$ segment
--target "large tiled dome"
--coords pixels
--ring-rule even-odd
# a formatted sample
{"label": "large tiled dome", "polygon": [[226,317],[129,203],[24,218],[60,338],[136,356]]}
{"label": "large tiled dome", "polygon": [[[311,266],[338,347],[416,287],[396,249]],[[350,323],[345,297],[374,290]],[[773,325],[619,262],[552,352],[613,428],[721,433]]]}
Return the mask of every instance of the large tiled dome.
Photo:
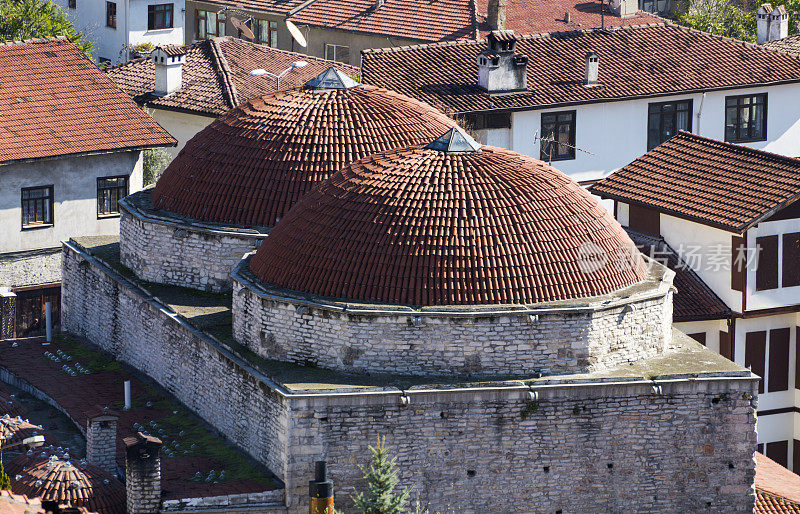
{"label": "large tiled dome", "polygon": [[253,99],[221,116],[192,139],[165,171],[152,193],[151,200],[154,207],[203,221],[252,226],[272,226],[313,186],[348,164],[374,153],[430,141],[454,125],[450,119],[430,106],[386,89],[358,84],[332,68],[302,88],[282,91]]}
{"label": "large tiled dome", "polygon": [[319,296],[380,303],[419,305],[525,304],[580,298],[605,294],[645,279],[645,263],[622,228],[594,198],[570,178],[541,161],[505,149],[479,145],[458,129],[453,129],[431,144],[375,154],[345,168],[307,195],[271,232],[250,262],[251,273],[267,284]]}

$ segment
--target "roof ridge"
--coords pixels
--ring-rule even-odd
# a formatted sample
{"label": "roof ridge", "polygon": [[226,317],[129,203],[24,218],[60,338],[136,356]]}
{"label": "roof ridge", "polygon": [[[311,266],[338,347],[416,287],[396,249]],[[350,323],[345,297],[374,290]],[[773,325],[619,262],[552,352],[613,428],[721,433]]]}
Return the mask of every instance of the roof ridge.
{"label": "roof ridge", "polygon": [[26,44],[35,43],[39,43],[53,41],[57,41],[64,40],[69,41],[68,37],[63,35],[57,36],[48,36],[37,38],[33,38],[18,40],[14,40],[0,41],[0,46],[10,46]]}
{"label": "roof ridge", "polygon": [[[684,130],[680,130],[673,139],[680,137],[705,141],[719,145],[742,153],[755,154],[783,161],[800,167],[800,158],[792,157],[776,153],[749,147],[730,142],[720,140],[697,134]],[[666,140],[665,144],[672,140]]]}
{"label": "roof ridge", "polygon": [[288,11],[286,15],[286,19],[288,20],[292,17],[311,5],[317,2],[319,0],[306,0]]}
{"label": "roof ridge", "polygon": [[238,93],[233,79],[231,70],[226,59],[218,38],[211,38],[210,45],[212,56],[216,61],[217,65],[217,73],[222,85],[223,93],[226,97],[231,107],[236,107],[239,103]]}
{"label": "roof ridge", "polygon": [[301,57],[305,60],[311,60],[330,63],[337,68],[342,67],[351,68],[357,71],[358,67],[351,65],[303,53],[266,46],[261,44],[230,36],[210,38],[223,42],[227,42],[235,44],[246,45],[254,47],[271,52],[275,52],[294,55]]}

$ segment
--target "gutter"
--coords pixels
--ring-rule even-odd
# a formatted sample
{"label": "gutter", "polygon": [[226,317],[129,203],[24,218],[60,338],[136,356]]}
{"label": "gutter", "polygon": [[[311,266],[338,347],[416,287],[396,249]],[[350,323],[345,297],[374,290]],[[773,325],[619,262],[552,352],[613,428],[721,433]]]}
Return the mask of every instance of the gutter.
{"label": "gutter", "polygon": [[15,164],[55,160],[59,159],[77,157],[104,155],[125,152],[141,151],[147,149],[154,148],[177,147],[177,141],[169,144],[155,144],[127,147],[76,153],[39,157],[26,158],[22,159],[10,160],[0,162],[0,166]]}

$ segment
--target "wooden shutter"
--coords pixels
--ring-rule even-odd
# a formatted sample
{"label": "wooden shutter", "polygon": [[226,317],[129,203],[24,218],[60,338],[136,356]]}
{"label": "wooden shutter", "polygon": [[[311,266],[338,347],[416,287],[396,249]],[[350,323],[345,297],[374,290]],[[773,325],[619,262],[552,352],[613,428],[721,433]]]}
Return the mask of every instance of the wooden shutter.
{"label": "wooden shutter", "polygon": [[800,346],[797,344],[800,343],[800,327],[796,327],[796,341],[795,346],[796,346],[795,369],[795,388],[800,390]]}
{"label": "wooden shutter", "polygon": [[731,288],[736,291],[744,291],[746,278],[746,268],[747,256],[744,238],[740,236],[732,236],[731,277]]}
{"label": "wooden shutter", "polygon": [[765,356],[767,331],[758,331],[756,332],[749,332],[746,334],[745,349],[745,367],[750,367],[752,372],[762,378],[759,382],[759,394],[764,392]]}
{"label": "wooden shutter", "polygon": [[706,346],[706,335],[705,331],[700,333],[688,334],[688,336],[694,339],[701,344],[705,346]]}
{"label": "wooden shutter", "polygon": [[756,276],[756,291],[773,289],[778,287],[778,235],[760,237],[756,238],[756,246],[758,253]]}
{"label": "wooden shutter", "polygon": [[785,467],[788,465],[788,441],[776,441],[766,443],[766,456]]}
{"label": "wooden shutter", "polygon": [[658,211],[634,204],[629,204],[629,228],[640,233],[657,237],[660,237],[660,214]]}
{"label": "wooden shutter", "polygon": [[788,390],[789,364],[790,328],[782,328],[769,331],[769,361],[770,367],[768,381],[768,392]]}
{"label": "wooden shutter", "polygon": [[734,351],[729,332],[719,331],[720,350],[720,354],[728,359],[732,361],[734,360]]}
{"label": "wooden shutter", "polygon": [[783,234],[783,247],[782,252],[783,256],[782,269],[782,287],[791,287],[800,285],[800,232]]}
{"label": "wooden shutter", "polygon": [[793,467],[792,471],[796,473],[800,470],[800,441],[794,438],[793,443]]}

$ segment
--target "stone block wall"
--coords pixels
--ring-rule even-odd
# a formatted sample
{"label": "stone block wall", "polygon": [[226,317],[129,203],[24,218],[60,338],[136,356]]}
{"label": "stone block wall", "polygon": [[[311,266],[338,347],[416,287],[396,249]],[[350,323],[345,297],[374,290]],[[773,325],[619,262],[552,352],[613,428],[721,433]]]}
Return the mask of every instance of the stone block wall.
{"label": "stone block wall", "polygon": [[21,287],[44,284],[57,283],[61,281],[61,254],[60,247],[46,249],[0,254],[0,286]]}
{"label": "stone block wall", "polygon": [[[226,292],[231,290],[230,273],[244,255],[257,249],[266,235],[254,236],[253,231],[237,234],[234,230],[224,231],[205,229],[180,220],[169,222],[151,219],[132,209],[128,211],[123,205],[120,223],[120,251],[122,263],[129,268],[141,279],[151,282],[181,286],[205,291]],[[138,194],[150,194],[146,191]]]}
{"label": "stone block wall", "polygon": [[452,310],[442,314],[397,309],[374,312],[346,310],[339,304],[315,304],[259,293],[245,261],[234,272],[233,316],[235,338],[263,357],[349,372],[390,373],[422,375],[452,374],[489,375],[532,375],[536,373],[570,373],[594,371],[654,356],[664,351],[671,338],[672,310],[671,282],[658,282],[643,294],[633,295],[626,301],[613,303],[608,307],[587,305],[565,306],[532,314],[499,308],[468,316]]}

